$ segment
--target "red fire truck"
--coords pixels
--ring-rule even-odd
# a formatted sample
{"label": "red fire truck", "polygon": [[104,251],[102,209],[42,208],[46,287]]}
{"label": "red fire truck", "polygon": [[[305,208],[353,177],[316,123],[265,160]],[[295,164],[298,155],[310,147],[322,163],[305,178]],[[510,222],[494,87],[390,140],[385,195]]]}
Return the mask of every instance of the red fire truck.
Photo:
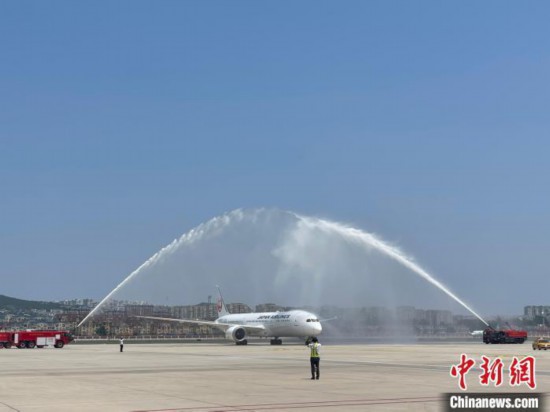
{"label": "red fire truck", "polygon": [[496,330],[490,326],[489,328],[485,329],[483,335],[483,342],[487,344],[492,343],[492,344],[513,343],[524,343],[527,338],[527,332],[522,330]]}
{"label": "red fire truck", "polygon": [[67,331],[48,330],[30,330],[26,331],[20,331],[4,332],[0,333],[0,340],[5,348],[9,348],[12,346],[16,346],[21,349],[26,348],[41,348],[45,346],[54,346],[57,348],[61,348],[74,340],[73,336]]}

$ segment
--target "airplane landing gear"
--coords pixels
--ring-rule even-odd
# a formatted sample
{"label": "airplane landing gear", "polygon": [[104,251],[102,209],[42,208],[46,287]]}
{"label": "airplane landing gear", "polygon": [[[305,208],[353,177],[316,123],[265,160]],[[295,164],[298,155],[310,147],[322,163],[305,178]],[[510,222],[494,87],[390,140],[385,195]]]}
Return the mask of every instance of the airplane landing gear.
{"label": "airplane landing gear", "polygon": [[280,345],[282,344],[282,340],[278,338],[273,338],[275,339],[271,339],[270,342],[271,345]]}
{"label": "airplane landing gear", "polygon": [[237,344],[235,345],[247,345],[247,343],[248,343],[246,339],[243,340],[234,342]]}

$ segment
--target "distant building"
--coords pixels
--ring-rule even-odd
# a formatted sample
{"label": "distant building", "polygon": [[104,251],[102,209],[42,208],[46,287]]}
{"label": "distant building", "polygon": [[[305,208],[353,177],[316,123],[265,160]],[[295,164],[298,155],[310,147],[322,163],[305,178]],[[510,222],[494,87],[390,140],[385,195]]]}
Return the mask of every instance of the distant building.
{"label": "distant building", "polygon": [[549,317],[550,315],[550,306],[546,305],[539,305],[537,306],[525,306],[524,309],[524,315],[527,319],[531,320],[535,320],[535,318],[540,317]]}
{"label": "distant building", "polygon": [[154,306],[153,312],[153,316],[160,317],[171,317],[171,307],[167,306]]}
{"label": "distant building", "polygon": [[217,314],[216,305],[211,303],[202,303],[195,305],[177,306],[171,307],[171,317],[183,319],[188,319],[195,320],[193,319],[213,320],[217,318]]}
{"label": "distant building", "polygon": [[280,306],[273,303],[263,303],[265,304],[260,304],[255,306],[255,312],[269,312],[284,311],[284,308]]}
{"label": "distant building", "polygon": [[414,318],[416,322],[420,322],[423,323],[428,321],[427,315],[426,314],[426,310],[420,309],[415,309],[415,318]]}
{"label": "distant building", "polygon": [[154,312],[154,306],[152,305],[126,305],[125,308],[125,312],[126,316],[153,316]]}
{"label": "distant building", "polygon": [[453,322],[453,317],[452,312],[444,310],[426,310],[426,317],[430,325],[434,327],[438,327],[446,325],[451,325]]}
{"label": "distant building", "polygon": [[247,305],[242,303],[231,303],[226,305],[229,312],[233,314],[236,313],[251,313],[252,309]]}
{"label": "distant building", "polygon": [[401,322],[408,323],[412,323],[416,318],[416,309],[412,306],[400,306],[396,308],[396,313],[397,319]]}

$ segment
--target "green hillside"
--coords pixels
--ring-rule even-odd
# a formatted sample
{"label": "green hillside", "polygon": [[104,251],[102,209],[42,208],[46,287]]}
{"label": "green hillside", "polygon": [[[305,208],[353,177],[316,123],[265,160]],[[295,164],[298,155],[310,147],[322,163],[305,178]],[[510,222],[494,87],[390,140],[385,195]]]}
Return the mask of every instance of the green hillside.
{"label": "green hillside", "polygon": [[0,294],[0,309],[20,310],[23,309],[58,309],[63,307],[63,305],[56,303],[52,302],[32,301],[19,299],[6,296]]}

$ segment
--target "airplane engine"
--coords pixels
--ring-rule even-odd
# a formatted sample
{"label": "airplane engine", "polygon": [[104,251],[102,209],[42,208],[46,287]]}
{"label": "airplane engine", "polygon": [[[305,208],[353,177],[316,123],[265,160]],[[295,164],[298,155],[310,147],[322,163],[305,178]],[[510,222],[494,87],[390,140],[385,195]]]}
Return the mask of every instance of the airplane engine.
{"label": "airplane engine", "polygon": [[226,339],[231,339],[235,341],[238,345],[241,342],[246,342],[246,333],[245,329],[239,326],[234,326],[232,327],[231,327],[225,331],[225,335]]}

